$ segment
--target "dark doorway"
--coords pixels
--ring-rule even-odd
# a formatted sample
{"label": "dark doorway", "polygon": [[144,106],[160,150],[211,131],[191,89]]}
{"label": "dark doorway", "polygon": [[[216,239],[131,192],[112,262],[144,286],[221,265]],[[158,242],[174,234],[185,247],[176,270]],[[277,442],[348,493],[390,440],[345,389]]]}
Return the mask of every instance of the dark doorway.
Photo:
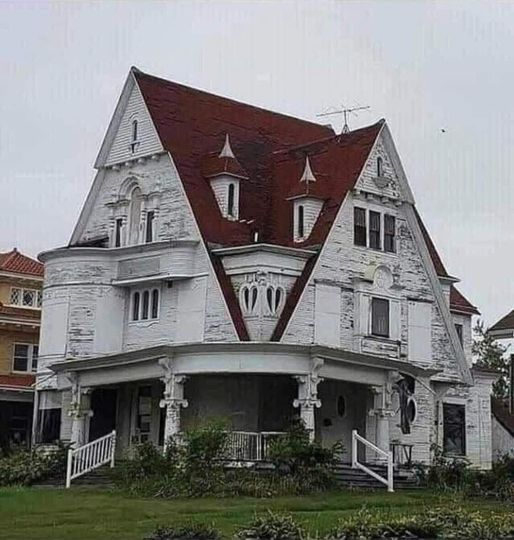
{"label": "dark doorway", "polygon": [[292,403],[297,396],[297,384],[291,376],[271,376],[265,375],[259,377],[259,411],[259,431],[286,431],[291,425],[292,419],[295,414],[295,410]]}
{"label": "dark doorway", "polygon": [[0,448],[6,450],[11,446],[24,446],[28,447],[30,443],[33,404],[30,402],[2,401],[0,404]]}
{"label": "dark doorway", "polygon": [[102,388],[93,391],[91,397],[91,408],[93,412],[93,416],[90,421],[89,440],[92,441],[113,431],[116,425],[117,397],[117,389],[108,389]]}
{"label": "dark doorway", "polygon": [[466,435],[465,412],[465,405],[444,403],[443,408],[444,429],[443,434],[443,448],[445,453],[457,455],[466,455]]}

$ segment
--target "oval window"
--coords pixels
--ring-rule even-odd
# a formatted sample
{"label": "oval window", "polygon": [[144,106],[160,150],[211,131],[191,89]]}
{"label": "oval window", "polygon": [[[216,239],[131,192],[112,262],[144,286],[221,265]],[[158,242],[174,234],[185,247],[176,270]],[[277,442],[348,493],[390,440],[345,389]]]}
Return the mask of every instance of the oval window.
{"label": "oval window", "polygon": [[346,404],[344,396],[340,395],[337,399],[337,413],[339,417],[344,417],[346,412]]}
{"label": "oval window", "polygon": [[413,397],[409,397],[408,400],[406,410],[407,419],[409,423],[409,424],[413,424],[416,418],[417,412],[417,405],[415,400]]}

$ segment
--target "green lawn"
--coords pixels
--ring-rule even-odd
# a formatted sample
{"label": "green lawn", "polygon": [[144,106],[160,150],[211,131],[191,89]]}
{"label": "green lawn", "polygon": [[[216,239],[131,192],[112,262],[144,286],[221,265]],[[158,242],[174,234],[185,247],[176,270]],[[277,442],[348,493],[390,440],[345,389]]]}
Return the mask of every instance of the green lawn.
{"label": "green lawn", "polygon": [[[411,513],[442,502],[453,504],[457,497],[451,496],[441,499],[440,495],[425,491],[390,493],[381,492],[338,492],[307,497],[289,497],[270,499],[235,498],[227,499],[191,499],[169,500],[131,498],[118,493],[76,489],[68,490],[14,489],[0,489],[0,539],[19,540],[105,540],[109,539],[140,540],[158,525],[193,519],[213,524],[230,536],[239,525],[246,523],[257,513],[269,508],[290,512],[312,532],[326,532],[339,518],[350,514],[365,504],[369,507],[391,509],[398,512]],[[481,503],[476,502],[465,505],[490,510],[511,512],[514,507],[494,502]]]}

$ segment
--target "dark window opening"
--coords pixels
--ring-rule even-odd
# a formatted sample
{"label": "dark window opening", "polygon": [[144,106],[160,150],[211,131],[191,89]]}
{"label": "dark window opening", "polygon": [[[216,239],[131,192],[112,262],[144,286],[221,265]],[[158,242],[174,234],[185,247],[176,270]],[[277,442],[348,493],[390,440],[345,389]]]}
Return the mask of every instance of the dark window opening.
{"label": "dark window opening", "polygon": [[118,218],[117,220],[116,218],[115,231],[115,247],[121,247],[122,239],[122,232],[123,222],[122,218]]}
{"label": "dark window opening", "polygon": [[339,417],[344,417],[346,412],[346,402],[344,396],[340,395],[337,400],[337,413]]}
{"label": "dark window opening", "polygon": [[356,207],[354,209],[354,244],[360,246],[366,246],[367,244],[366,213],[366,210],[362,208]]}
{"label": "dark window opening", "polygon": [[139,314],[140,298],[140,294],[139,292],[135,292],[133,296],[132,316],[132,320],[135,321],[139,320]]}
{"label": "dark window opening", "polygon": [[137,120],[133,120],[132,124],[131,145],[130,145],[132,153],[134,153],[137,147],[138,143],[137,139],[138,137],[138,122]]}
{"label": "dark window opening", "polygon": [[443,403],[443,449],[445,453],[460,455],[465,455],[466,451],[465,410],[465,406],[463,405]]}
{"label": "dark window opening", "polygon": [[370,224],[369,231],[369,244],[371,248],[376,249],[381,249],[381,214],[377,212],[371,211],[369,213]]}
{"label": "dark window opening", "polygon": [[389,316],[389,300],[378,298],[372,298],[371,309],[371,335],[389,338],[389,329],[390,325]]}
{"label": "dark window opening", "polygon": [[377,160],[377,177],[382,177],[383,175],[383,161],[381,157],[378,157]]}
{"label": "dark window opening", "polygon": [[227,210],[227,214],[232,217],[234,216],[234,208],[235,192],[235,188],[234,184],[229,184],[228,191],[228,199]]}
{"label": "dark window opening", "polygon": [[145,291],[143,292],[142,305],[142,310],[141,319],[143,320],[147,320],[149,316],[149,310],[150,296],[149,291]]}
{"label": "dark window opening", "polygon": [[38,431],[36,439],[38,443],[52,443],[60,439],[61,415],[61,408],[55,408],[51,409],[42,409],[38,411]]}
{"label": "dark window opening", "polygon": [[151,318],[155,320],[158,316],[159,306],[159,292],[156,288],[152,292],[152,297]]}
{"label": "dark window opening", "polygon": [[298,209],[298,216],[297,231],[297,235],[300,239],[304,237],[304,206],[299,204]]}
{"label": "dark window opening", "polygon": [[461,345],[463,345],[463,325],[461,324],[455,323],[455,329],[457,333],[458,338]]}
{"label": "dark window opening", "polygon": [[387,214],[384,214],[384,250],[387,252],[396,253],[396,243],[395,238],[396,228],[395,217]]}
{"label": "dark window opening", "polygon": [[155,216],[155,212],[153,211],[148,211],[146,217],[146,225],[145,242],[148,243],[153,242],[153,227]]}

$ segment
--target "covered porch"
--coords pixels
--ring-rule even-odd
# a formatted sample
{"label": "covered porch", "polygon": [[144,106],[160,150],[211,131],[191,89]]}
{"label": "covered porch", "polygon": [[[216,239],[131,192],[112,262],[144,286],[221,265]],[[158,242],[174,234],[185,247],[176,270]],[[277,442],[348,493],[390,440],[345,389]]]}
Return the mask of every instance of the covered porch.
{"label": "covered porch", "polygon": [[[223,419],[230,433],[227,460],[258,461],[266,459],[271,441],[286,431],[296,415],[302,419],[312,438],[327,447],[341,440],[346,450],[344,461],[351,462],[352,434],[354,430],[381,449],[389,451],[391,445],[390,426],[395,413],[392,403],[392,381],[401,373],[427,377],[430,373],[400,361],[315,346],[304,346],[275,343],[216,343],[208,344],[167,346],[84,360],[71,360],[52,365],[63,397],[61,438],[67,438],[78,447],[116,430],[116,452],[119,457],[137,442],[149,441],[163,447],[167,439],[190,428],[200,426],[210,418]],[[359,446],[359,459],[368,460],[366,448]]]}

